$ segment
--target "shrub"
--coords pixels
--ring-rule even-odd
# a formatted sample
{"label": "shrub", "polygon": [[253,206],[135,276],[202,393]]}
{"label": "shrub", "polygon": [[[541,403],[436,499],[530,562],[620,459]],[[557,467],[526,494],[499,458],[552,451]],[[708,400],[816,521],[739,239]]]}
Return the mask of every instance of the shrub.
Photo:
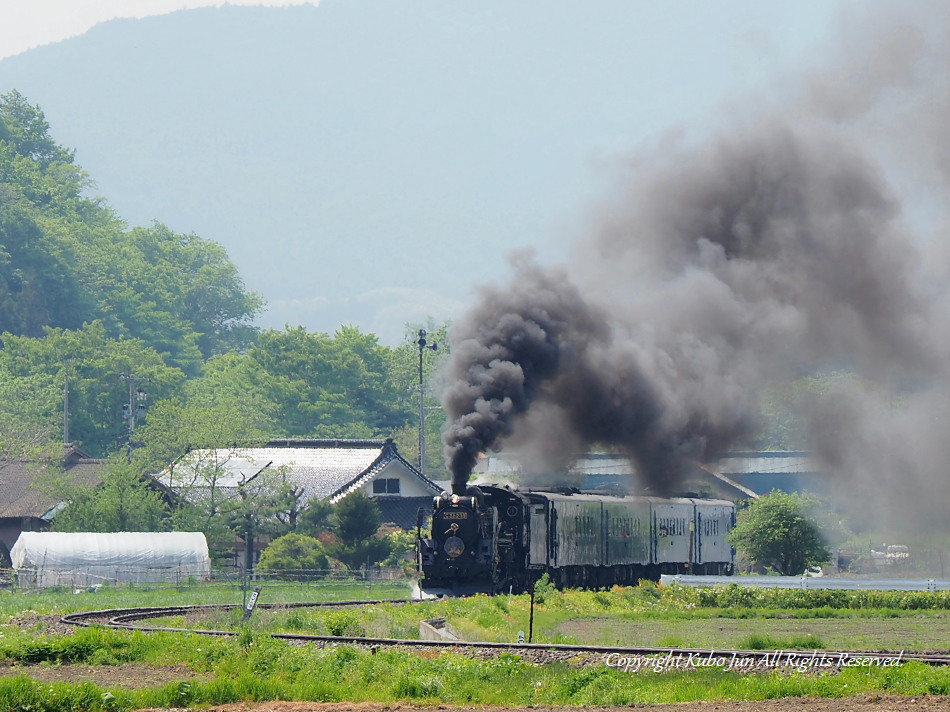
{"label": "shrub", "polygon": [[323,546],[316,538],[296,533],[291,533],[274,540],[262,553],[258,565],[258,569],[275,571],[288,570],[325,570],[329,568],[329,561]]}
{"label": "shrub", "polygon": [[324,617],[324,624],[328,634],[333,636],[360,637],[365,637],[365,631],[361,625],[359,616],[354,612],[346,610],[339,610],[337,611],[328,611]]}
{"label": "shrub", "polygon": [[536,604],[542,604],[554,593],[556,589],[554,585],[551,581],[549,576],[546,572],[534,583],[534,599]]}

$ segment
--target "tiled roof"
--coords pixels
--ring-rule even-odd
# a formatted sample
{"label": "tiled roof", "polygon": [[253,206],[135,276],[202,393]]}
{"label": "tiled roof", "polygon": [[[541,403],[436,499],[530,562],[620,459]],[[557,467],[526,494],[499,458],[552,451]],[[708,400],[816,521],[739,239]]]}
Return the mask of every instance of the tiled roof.
{"label": "tiled roof", "polygon": [[[20,460],[0,461],[0,518],[42,517],[59,504],[62,498],[36,484],[42,477],[45,467],[43,463]],[[99,482],[99,473],[103,461],[83,458],[68,461],[65,471],[71,483],[81,485],[93,485]]]}
{"label": "tiled roof", "polygon": [[[374,440],[309,440],[273,440],[263,447],[238,447],[217,451],[217,457],[224,460],[222,466],[231,475],[228,479],[235,488],[243,476],[246,482],[266,467],[272,469],[287,467],[291,481],[303,489],[301,501],[305,502],[313,498],[334,500],[361,486],[374,477],[381,469],[397,458],[436,492],[438,487],[422,475],[399,455],[392,441]],[[160,482],[173,490],[191,483],[182,480],[187,476],[187,468],[180,467],[197,458],[210,458],[215,451],[202,450],[191,452],[180,460],[172,470],[157,477]]]}

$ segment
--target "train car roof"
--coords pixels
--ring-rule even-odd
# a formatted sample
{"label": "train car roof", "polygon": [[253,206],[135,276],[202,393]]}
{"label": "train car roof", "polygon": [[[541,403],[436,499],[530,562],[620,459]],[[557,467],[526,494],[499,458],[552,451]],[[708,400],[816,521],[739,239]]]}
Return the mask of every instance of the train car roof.
{"label": "train car roof", "polygon": [[653,495],[624,494],[594,490],[578,490],[571,488],[529,488],[521,489],[509,484],[481,483],[475,487],[486,489],[502,490],[515,495],[525,496],[529,495],[540,496],[552,501],[619,502],[669,502],[727,506],[732,507],[736,504],[730,500],[688,496],[664,497]]}
{"label": "train car roof", "polygon": [[537,490],[512,490],[525,495],[539,495],[551,501],[564,502],[584,502],[617,503],[664,503],[717,505],[733,507],[734,503],[727,500],[684,497],[663,497],[648,495],[616,495],[592,492],[563,493]]}

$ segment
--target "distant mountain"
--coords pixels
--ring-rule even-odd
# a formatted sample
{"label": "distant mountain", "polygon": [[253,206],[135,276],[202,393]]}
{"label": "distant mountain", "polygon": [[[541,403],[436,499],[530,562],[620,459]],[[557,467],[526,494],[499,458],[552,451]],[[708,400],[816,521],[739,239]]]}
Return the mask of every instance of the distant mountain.
{"label": "distant mountain", "polygon": [[230,7],[184,11],[165,16],[103,23],[84,35],[0,61],[0,93],[15,88],[44,109],[57,142],[77,149],[77,159],[123,218],[135,225],[161,221],[177,232],[192,232],[225,245],[249,287],[262,293],[271,305],[263,325],[301,324],[312,330],[331,331],[350,322],[398,343],[405,322],[456,315],[471,298],[474,284],[495,280],[505,269],[504,254],[523,245],[534,245],[546,260],[564,258],[563,242],[602,187],[599,176],[631,145],[714,105],[725,87],[758,78],[743,67],[738,37],[757,21],[738,2],[732,14],[691,2],[655,4],[612,0],[591,5],[571,2],[537,3],[325,0],[317,7],[270,8]]}

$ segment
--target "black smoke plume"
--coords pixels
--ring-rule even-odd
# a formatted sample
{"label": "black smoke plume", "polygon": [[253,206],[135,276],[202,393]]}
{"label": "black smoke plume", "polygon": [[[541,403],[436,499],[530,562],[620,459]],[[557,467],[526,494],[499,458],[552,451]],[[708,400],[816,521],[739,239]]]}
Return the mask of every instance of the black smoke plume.
{"label": "black smoke plume", "polygon": [[[484,290],[482,301],[455,326],[444,403],[449,420],[443,436],[455,487],[465,485],[479,453],[529,441],[551,469],[598,444],[626,451],[654,492],[673,489],[688,460],[701,461],[747,442],[758,426],[759,393],[769,383],[827,371],[853,372],[860,391],[823,401],[810,411],[814,447],[847,486],[873,481],[883,500],[893,500],[897,471],[908,473],[919,491],[904,500],[946,499],[948,478],[939,464],[949,460],[950,422],[937,407],[950,393],[946,356],[949,343],[945,272],[934,268],[932,245],[946,245],[946,215],[937,210],[936,240],[924,240],[903,208],[906,179],[926,177],[932,193],[945,198],[947,165],[917,172],[904,165],[904,184],[895,189],[884,177],[889,145],[919,147],[927,131],[936,155],[946,155],[950,123],[912,116],[916,136],[880,143],[879,121],[858,121],[872,114],[886,115],[883,99],[899,89],[914,97],[922,91],[946,119],[950,112],[947,72],[918,85],[911,70],[895,72],[892,62],[861,65],[882,67],[888,92],[875,93],[866,70],[860,91],[827,104],[828,84],[805,79],[794,107],[740,118],[732,128],[698,146],[667,146],[655,156],[632,161],[622,189],[578,247],[570,270],[551,270],[521,259],[508,286]],[[947,52],[904,40],[884,44],[901,67],[928,66]],[[944,10],[935,25],[945,48],[950,23]],[[933,444],[914,453],[907,444],[922,439]],[[853,53],[833,66],[852,66]],[[900,401],[899,417],[886,406]]]}

